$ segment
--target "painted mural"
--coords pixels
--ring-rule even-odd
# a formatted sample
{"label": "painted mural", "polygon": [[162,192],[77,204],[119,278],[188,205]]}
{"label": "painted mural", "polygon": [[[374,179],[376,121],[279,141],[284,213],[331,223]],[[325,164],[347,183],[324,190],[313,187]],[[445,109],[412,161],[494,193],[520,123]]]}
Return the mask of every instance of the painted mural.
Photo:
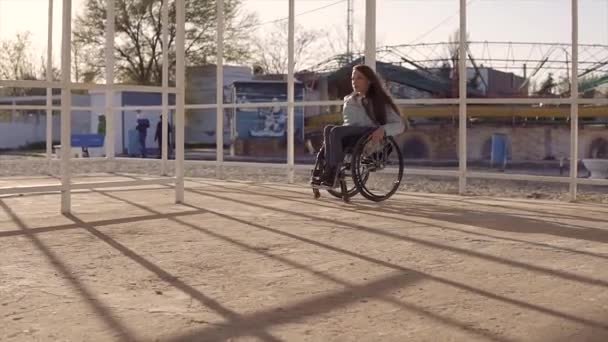
{"label": "painted mural", "polygon": [[[284,106],[274,105],[274,106],[259,108],[238,108],[230,111],[234,113],[234,117],[229,120],[235,120],[232,125],[235,135],[241,139],[246,139],[276,137],[285,137],[287,130],[287,108]],[[228,96],[230,97],[227,102],[238,103],[259,103],[263,102],[270,103],[274,102],[278,103],[287,101],[287,83],[283,82],[263,81],[240,81],[232,84],[229,88]],[[300,142],[304,140],[304,114],[303,107],[296,107],[294,113],[295,139]],[[296,83],[294,96],[296,101],[303,101],[303,85],[297,84]]]}

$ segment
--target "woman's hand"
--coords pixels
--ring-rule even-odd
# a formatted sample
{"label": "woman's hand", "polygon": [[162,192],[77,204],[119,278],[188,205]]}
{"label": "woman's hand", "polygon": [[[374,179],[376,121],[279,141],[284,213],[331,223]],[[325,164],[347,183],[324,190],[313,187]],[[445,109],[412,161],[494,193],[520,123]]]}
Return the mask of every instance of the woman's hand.
{"label": "woman's hand", "polygon": [[372,141],[376,142],[380,142],[384,137],[385,136],[385,132],[383,127],[380,127],[374,131],[371,135],[371,137]]}

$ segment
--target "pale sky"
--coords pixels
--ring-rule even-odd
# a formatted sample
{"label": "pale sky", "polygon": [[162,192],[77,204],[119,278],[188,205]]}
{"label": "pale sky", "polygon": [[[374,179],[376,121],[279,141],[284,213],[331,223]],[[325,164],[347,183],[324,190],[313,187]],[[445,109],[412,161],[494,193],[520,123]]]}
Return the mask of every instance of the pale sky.
{"label": "pale sky", "polygon": [[[468,32],[472,41],[555,42],[567,43],[571,40],[570,19],[571,8],[570,0],[469,0],[468,15]],[[377,42],[383,45],[402,44],[416,42],[434,42],[447,41],[447,37],[457,29],[459,21],[458,10],[459,0],[377,0]],[[13,38],[16,32],[28,30],[32,33],[32,39],[39,55],[45,54],[46,46],[48,0],[0,0],[0,39]],[[324,30],[333,41],[346,35],[346,0],[296,0],[296,23],[310,29]],[[580,43],[608,44],[608,0],[579,0]],[[244,0],[245,10],[258,13],[260,22],[265,23],[286,17],[288,13],[288,0]],[[365,0],[355,0],[354,10],[355,20],[355,46],[362,47],[363,43]],[[54,55],[58,56],[61,38],[61,0],[54,0]],[[73,13],[80,11],[85,0],[73,0]],[[270,23],[260,27],[270,27]],[[496,55],[502,52],[492,51]],[[523,51],[518,54],[528,53]]]}

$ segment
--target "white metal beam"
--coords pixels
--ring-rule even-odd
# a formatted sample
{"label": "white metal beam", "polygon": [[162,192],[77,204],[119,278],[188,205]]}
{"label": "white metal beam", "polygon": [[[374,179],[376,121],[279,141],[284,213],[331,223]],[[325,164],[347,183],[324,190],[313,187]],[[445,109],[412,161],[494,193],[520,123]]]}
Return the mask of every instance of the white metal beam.
{"label": "white metal beam", "polygon": [[294,39],[295,21],[295,0],[289,0],[289,6],[288,41],[288,61],[287,98],[288,104],[287,108],[288,110],[287,115],[288,119],[287,134],[287,147],[288,183],[293,183],[295,175],[294,164],[295,155],[294,146],[294,120],[295,112],[294,103],[295,99],[294,94],[294,69],[295,65],[294,58],[294,47],[295,43]]}
{"label": "white metal beam", "polygon": [[[123,92],[135,92],[154,93],[158,93],[162,92],[162,87],[158,86],[134,85],[130,85],[114,84],[110,87],[116,92],[122,91]],[[83,83],[71,82],[71,88],[75,90],[105,91],[109,87],[105,84]],[[171,93],[176,93],[177,89],[174,87],[169,87],[168,90]]]}
{"label": "white metal beam", "polygon": [[544,182],[557,183],[568,183],[569,181],[568,177],[550,176],[537,175],[519,174],[502,173],[492,172],[484,172],[468,171],[466,176],[470,178],[489,179],[509,180],[526,181]]}
{"label": "white metal beam", "polygon": [[376,70],[376,0],[366,0],[365,25],[365,64],[374,70]]}
{"label": "white metal beam", "polygon": [[223,127],[224,125],[223,82],[223,51],[224,47],[223,43],[224,31],[224,0],[217,0],[216,14],[217,16],[217,32],[216,43],[217,47],[216,64],[216,147],[216,178],[223,179],[223,167],[224,143],[223,139],[224,131]]}
{"label": "white metal beam", "polygon": [[23,88],[47,88],[49,87],[60,88],[62,83],[60,82],[49,82],[46,80],[0,80],[0,86],[6,87]]}
{"label": "white metal beam", "polygon": [[532,98],[471,98],[467,99],[467,104],[504,104],[527,105],[525,104],[534,105],[542,104],[545,105],[566,105],[572,102],[570,98],[536,98],[530,97]]}
{"label": "white metal beam", "polygon": [[[162,105],[143,105],[139,106],[115,106],[113,107],[114,111],[130,111],[143,110],[141,111],[148,110],[156,110],[161,111],[163,107]],[[96,107],[86,106],[73,106],[72,109],[74,111],[80,110],[85,111],[94,110],[95,108]],[[176,106],[168,106],[169,109],[176,109]],[[159,93],[163,91],[159,89]]]}
{"label": "white metal beam", "polygon": [[589,99],[577,98],[576,101],[579,104],[598,105],[608,105],[608,98],[593,98]]}
{"label": "white metal beam", "polygon": [[185,105],[185,14],[185,0],[178,0],[175,2],[176,10],[176,103],[175,140],[176,147],[175,158],[175,176],[177,180],[175,188],[175,203],[184,203],[184,147]]}
{"label": "white metal beam", "polygon": [[459,182],[459,193],[463,195],[466,191],[467,159],[467,88],[466,83],[467,79],[466,60],[466,48],[467,44],[466,37],[467,28],[466,17],[466,11],[467,7],[466,0],[460,0],[460,13],[459,46],[458,74],[459,78],[459,137],[458,141],[459,147],[459,169],[460,173]]}
{"label": "white metal beam", "polygon": [[162,0],[162,7],[161,19],[162,63],[162,108],[161,112],[162,116],[161,130],[162,128],[161,139],[162,139],[161,154],[162,161],[161,166],[161,175],[166,176],[168,172],[167,162],[168,156],[168,150],[170,146],[168,138],[169,137],[168,130],[168,116],[169,118],[168,101],[169,75],[168,70],[169,66],[168,51],[169,50],[168,43],[169,8],[168,0]]}
{"label": "white metal beam", "polygon": [[[48,109],[48,105],[22,105],[22,106],[15,104],[11,105],[0,105],[0,110],[10,110],[14,111],[23,110],[44,110]],[[52,109],[56,109],[58,107],[55,107],[51,106]]]}
{"label": "white metal beam", "polygon": [[70,187],[71,179],[70,161],[71,157],[71,89],[70,85],[71,75],[71,7],[71,0],[63,0],[62,25],[61,69],[61,143],[61,211],[64,215],[71,212],[71,191]]}
{"label": "white metal beam", "polygon": [[[475,99],[467,98],[467,104],[493,104],[516,105],[526,105],[542,103],[545,105],[549,104],[558,105],[568,105],[575,102],[579,105],[608,105],[608,99],[579,99],[574,101],[569,98],[561,99],[546,99],[549,101],[541,101],[532,98],[526,99]],[[452,99],[394,99],[395,103],[401,105],[459,105],[459,98]],[[260,108],[272,106],[287,106],[288,102],[271,102],[261,103],[239,103],[223,104],[223,109],[242,108]],[[49,107],[46,104],[42,105],[20,104],[17,102],[13,104],[0,105],[0,110],[45,110]],[[344,101],[338,100],[331,101],[315,101],[295,102],[294,107],[321,106],[342,105]],[[113,110],[162,110],[163,105],[129,105],[127,106],[115,106]],[[217,104],[186,104],[185,109],[217,109]],[[71,110],[82,110],[87,111],[94,110],[98,107],[88,106],[73,106]],[[51,107],[54,110],[60,110],[61,106],[55,105]],[[175,109],[175,105],[169,105],[167,109]],[[156,93],[162,92],[162,88],[158,87]]]}
{"label": "white metal beam", "polygon": [[[223,104],[223,109],[244,108],[259,108],[275,106],[287,106],[289,102],[273,102],[263,103],[241,103]],[[333,101],[317,101],[295,102],[294,107],[317,106],[342,105],[343,101],[339,100]],[[187,104],[186,107],[188,109],[216,109],[218,104]]]}
{"label": "white metal beam", "polygon": [[422,98],[418,99],[394,99],[395,104],[400,105],[451,105],[449,104],[458,105],[460,100],[457,98],[434,99],[429,99]]}
{"label": "white metal beam", "polygon": [[[164,184],[173,184],[177,180],[174,178],[162,178],[158,179],[142,179],[122,181],[91,182],[77,183],[73,183],[71,187],[72,190],[104,188],[119,188],[132,186],[136,186]],[[55,185],[46,185],[24,186],[5,188],[0,188],[0,195],[34,193],[51,192],[62,191],[62,187],[59,183]]]}
{"label": "white metal beam", "polygon": [[105,90],[105,114],[106,120],[105,147],[106,159],[112,163],[111,170],[114,171],[115,167],[114,161],[115,157],[115,141],[114,137],[115,125],[115,119],[116,113],[114,109],[114,92],[112,86],[114,83],[114,67],[115,63],[114,58],[115,19],[115,0],[108,0],[106,14],[107,18],[106,23],[106,37],[105,47],[106,69],[106,83],[107,87]]}
{"label": "white metal beam", "polygon": [[[0,86],[6,87],[23,88],[46,88],[50,87],[55,88],[61,88],[63,83],[60,81],[56,81],[50,82],[46,80],[0,80]],[[114,84],[110,87],[115,91],[128,91],[139,92],[158,93],[163,90],[158,86],[134,85],[126,85]],[[89,83],[70,82],[71,89],[76,90],[88,90],[105,91],[109,86],[105,84]],[[175,87],[169,87],[168,90],[171,93],[176,93],[177,91]]]}
{"label": "white metal beam", "polygon": [[580,178],[578,179],[577,180],[577,184],[591,185],[604,186],[608,186],[608,179],[602,179],[584,178]]}
{"label": "white metal beam", "polygon": [[[52,158],[53,124],[52,105],[52,88],[48,87],[46,90],[46,157],[49,162],[48,167],[48,173],[51,174],[51,168],[50,161]],[[46,79],[49,83],[53,81],[52,46],[53,28],[53,6],[54,8],[53,0],[49,0],[48,4],[47,35],[47,48]]]}
{"label": "white metal beam", "polygon": [[294,105],[296,107],[317,106],[327,106],[336,105],[340,106],[344,104],[343,100],[332,100],[330,101],[313,101],[295,102]]}
{"label": "white metal beam", "polygon": [[570,153],[570,198],[572,201],[576,200],[577,194],[578,162],[578,137],[579,109],[577,101],[578,97],[578,14],[578,0],[572,0],[572,53],[571,84],[571,116],[570,120],[571,124]]}

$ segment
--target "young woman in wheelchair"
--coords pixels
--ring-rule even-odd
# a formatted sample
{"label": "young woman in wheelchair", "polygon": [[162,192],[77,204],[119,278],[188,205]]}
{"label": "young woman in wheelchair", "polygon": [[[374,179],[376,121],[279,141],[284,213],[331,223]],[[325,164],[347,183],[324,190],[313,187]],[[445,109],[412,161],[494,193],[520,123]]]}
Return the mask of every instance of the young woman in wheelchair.
{"label": "young woman in wheelchair", "polygon": [[311,182],[313,187],[324,188],[336,188],[341,165],[344,159],[345,149],[353,146],[363,135],[370,134],[373,141],[380,142],[386,136],[394,136],[404,132],[405,126],[398,109],[389,95],[382,86],[376,73],[369,67],[365,65],[356,65],[353,69],[351,79],[353,92],[344,98],[343,113],[343,125],[329,125],[324,128],[323,145],[316,159],[323,161],[324,167],[314,172]]}

